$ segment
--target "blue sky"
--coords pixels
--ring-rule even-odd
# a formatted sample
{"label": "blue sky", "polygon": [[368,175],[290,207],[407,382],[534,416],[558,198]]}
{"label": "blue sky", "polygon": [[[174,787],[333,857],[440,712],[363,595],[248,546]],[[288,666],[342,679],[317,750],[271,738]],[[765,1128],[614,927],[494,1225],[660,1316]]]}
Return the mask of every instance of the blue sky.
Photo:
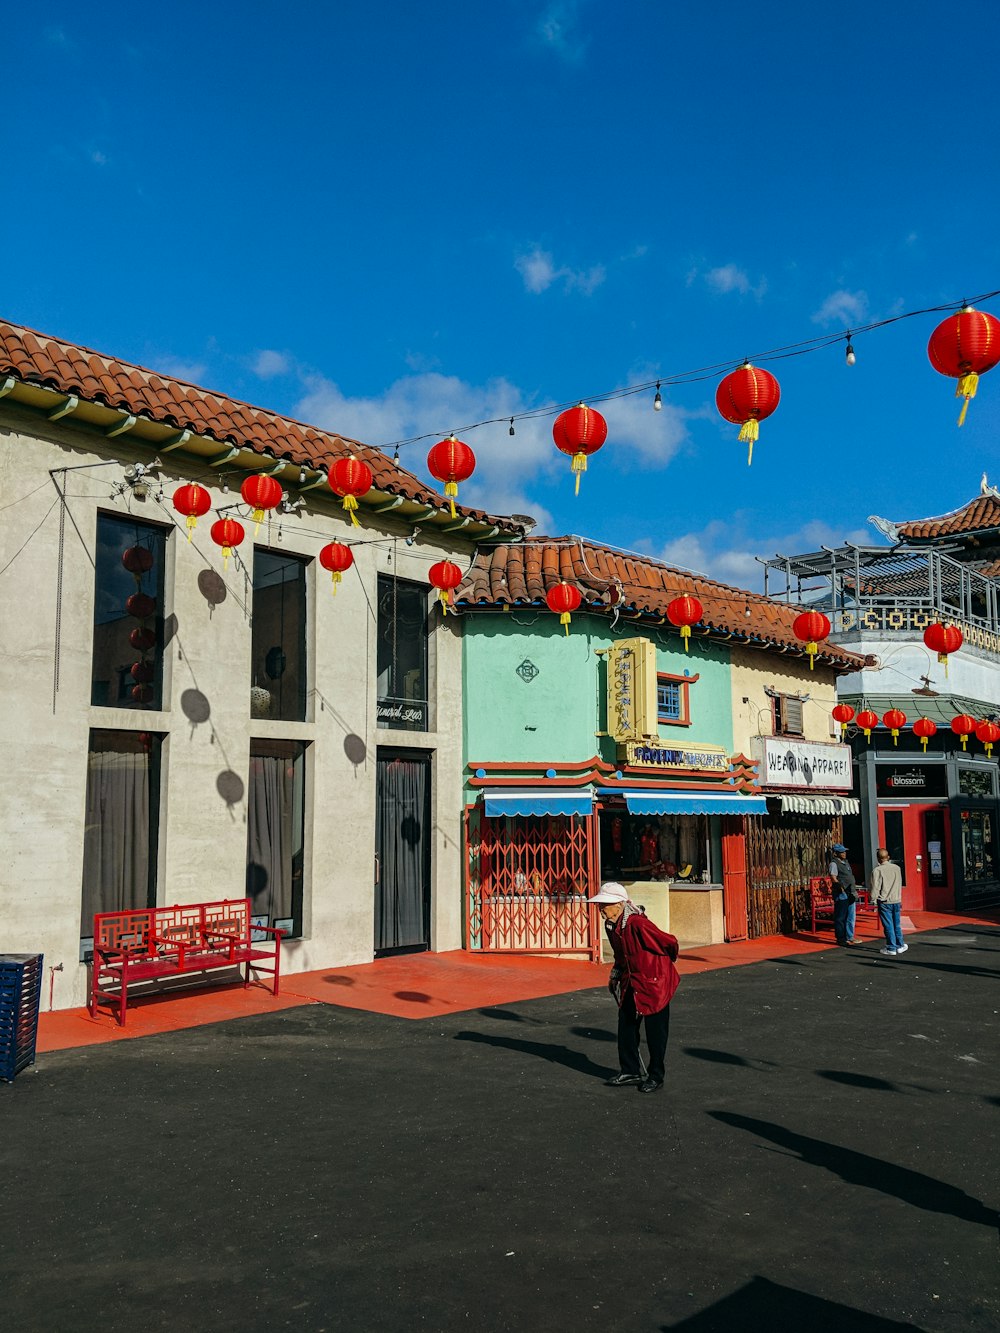
{"label": "blue sky", "polygon": [[[827,6],[529,0],[203,5],[52,4],[5,35],[6,201],[0,224],[6,260],[0,316],[382,445],[671,375],[1000,287],[1000,189],[988,73],[997,61],[1000,5],[970,0],[959,23],[925,0]],[[576,532],[757,587],[754,555],[811,550],[822,542],[877,539],[867,514],[900,519],[948,511],[977,494],[981,472],[1000,482],[1000,369],[985,378],[961,430],[951,383],[930,369],[925,343],[939,316],[922,316],[855,339],[857,365],[847,369],[842,346],[770,365],[782,384],[781,407],[763,426],[751,469],[736,431],[715,413],[713,381],[671,389],[659,414],[649,392],[608,404],[609,439],[574,496],[568,461],[553,449],[549,419],[467,432],[480,463],[462,498],[495,511],[538,515],[540,532]],[[428,442],[403,449],[402,462],[422,474]]]}

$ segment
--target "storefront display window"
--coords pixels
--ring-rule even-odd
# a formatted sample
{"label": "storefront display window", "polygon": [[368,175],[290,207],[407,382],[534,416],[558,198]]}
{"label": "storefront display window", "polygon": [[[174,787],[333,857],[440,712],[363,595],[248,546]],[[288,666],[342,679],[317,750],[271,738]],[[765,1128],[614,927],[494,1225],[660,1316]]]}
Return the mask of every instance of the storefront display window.
{"label": "storefront display window", "polygon": [[969,797],[992,797],[994,793],[994,781],[993,770],[985,769],[959,768],[959,790],[961,795]]}
{"label": "storefront display window", "polygon": [[963,810],[961,814],[962,844],[964,874],[966,881],[994,879],[996,862],[994,821],[992,812],[979,810]]}
{"label": "storefront display window", "polygon": [[687,814],[643,816],[631,815],[625,810],[610,809],[601,812],[600,819],[602,875],[606,878],[619,877],[627,881],[641,880],[707,882],[711,879],[708,816]]}

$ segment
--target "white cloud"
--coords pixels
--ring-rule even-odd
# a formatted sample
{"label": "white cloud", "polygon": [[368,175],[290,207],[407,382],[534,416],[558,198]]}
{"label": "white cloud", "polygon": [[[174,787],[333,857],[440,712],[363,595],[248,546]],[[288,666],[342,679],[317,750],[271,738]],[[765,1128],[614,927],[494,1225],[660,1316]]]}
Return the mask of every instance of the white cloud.
{"label": "white cloud", "polygon": [[742,296],[752,295],[759,300],[764,296],[767,290],[767,280],[762,276],[756,285],[752,283],[747,273],[736,265],[732,263],[709,270],[705,275],[705,280],[710,289],[717,294],[724,295],[735,292]]}
{"label": "white cloud", "polygon": [[[480,386],[437,373],[424,373],[400,378],[377,397],[351,398],[330,380],[317,374],[304,378],[305,393],[293,412],[300,419],[390,452],[392,443],[434,431],[435,435],[401,447],[400,464],[426,479],[425,459],[431,444],[454,430],[474,449],[478,461],[475,475],[460,488],[463,502],[497,513],[525,512],[537,517],[540,531],[551,524],[551,516],[534,494],[533,486],[560,477],[570,486],[569,460],[554,447],[550,414],[515,421],[515,435],[509,435],[509,420],[537,407],[518,387],[501,378]],[[616,400],[604,411],[610,426],[608,445],[620,468],[664,468],[687,440],[690,414],[666,401],[661,412],[652,411],[651,394],[634,394]],[[468,430],[468,422],[487,421],[494,423]]]}
{"label": "white cloud", "polygon": [[818,310],[812,315],[812,322],[819,324],[833,324],[845,327],[861,324],[866,321],[869,309],[867,294],[863,291],[851,291],[839,289],[829,295]]}
{"label": "white cloud", "polygon": [[514,265],[521,276],[527,291],[537,294],[545,291],[555,283],[561,283],[565,291],[578,291],[585,295],[589,295],[606,280],[606,270],[603,265],[596,265],[588,269],[574,270],[566,266],[557,266],[551,253],[536,246],[532,251],[515,256]]}
{"label": "white cloud", "polygon": [[587,42],[577,29],[581,5],[579,0],[551,0],[539,16],[534,29],[535,41],[568,64],[580,64],[584,58],[587,50]]}
{"label": "white cloud", "polygon": [[290,368],[289,358],[284,354],[274,350],[263,349],[255,355],[251,368],[254,374],[261,378],[270,378],[287,374]]}
{"label": "white cloud", "polygon": [[703,529],[682,534],[660,545],[647,541],[642,546],[664,562],[701,573],[733,586],[759,591],[763,582],[763,568],[757,556],[767,559],[779,554],[794,556],[816,551],[823,545],[839,546],[848,541],[869,544],[873,533],[864,529],[844,531],[819,520],[809,522],[796,529],[761,535],[752,516],[737,512],[731,518],[711,520]]}
{"label": "white cloud", "polygon": [[206,363],[186,361],[182,359],[165,356],[156,358],[156,368],[164,375],[179,379],[192,384],[202,384],[207,376],[207,368]]}
{"label": "white cloud", "polygon": [[90,152],[89,157],[92,164],[101,167],[107,165],[108,159],[106,155],[99,150],[94,150]]}

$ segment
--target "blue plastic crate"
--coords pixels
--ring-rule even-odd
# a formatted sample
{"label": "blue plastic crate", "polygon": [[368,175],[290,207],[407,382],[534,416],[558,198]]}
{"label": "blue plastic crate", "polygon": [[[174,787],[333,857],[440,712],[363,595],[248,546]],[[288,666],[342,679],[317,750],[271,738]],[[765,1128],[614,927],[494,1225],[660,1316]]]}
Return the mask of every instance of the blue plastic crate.
{"label": "blue plastic crate", "polygon": [[11,1082],[22,1069],[34,1063],[40,1002],[43,954],[0,954],[0,1081]]}

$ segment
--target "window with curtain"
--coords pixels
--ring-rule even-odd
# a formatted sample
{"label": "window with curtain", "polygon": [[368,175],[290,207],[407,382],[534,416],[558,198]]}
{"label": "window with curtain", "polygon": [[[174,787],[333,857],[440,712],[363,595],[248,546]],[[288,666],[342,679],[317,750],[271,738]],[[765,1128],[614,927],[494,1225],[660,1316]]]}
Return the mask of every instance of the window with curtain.
{"label": "window with curtain", "polygon": [[424,586],[381,574],[378,579],[377,662],[377,726],[385,728],[419,731],[428,731],[428,655],[427,651],[428,591]]}
{"label": "window with curtain", "polygon": [[251,913],[264,924],[285,929],[291,938],[302,935],[305,774],[305,745],[299,742],[253,740],[251,744],[248,797],[247,894],[252,899]]}
{"label": "window with curtain", "polygon": [[101,513],[97,516],[91,704],[100,706],[135,709],[158,709],[162,707],[163,611],[166,528],[120,516]]}
{"label": "window with curtain", "polygon": [[306,721],[306,561],[260,548],[255,548],[253,570],[251,716],[286,721]]}
{"label": "window with curtain", "polygon": [[157,842],[161,737],[155,734],[105,730],[91,731],[87,759],[86,816],[84,839],[81,936],[91,942],[95,913],[138,908],[156,905],[156,846]]}

